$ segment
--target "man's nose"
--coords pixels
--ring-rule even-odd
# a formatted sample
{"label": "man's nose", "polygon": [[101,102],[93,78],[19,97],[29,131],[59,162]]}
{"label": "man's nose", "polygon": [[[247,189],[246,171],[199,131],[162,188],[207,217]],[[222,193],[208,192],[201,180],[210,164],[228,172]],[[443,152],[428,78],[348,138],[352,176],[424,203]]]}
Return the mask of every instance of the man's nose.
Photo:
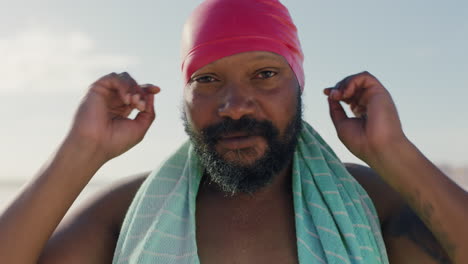
{"label": "man's nose", "polygon": [[255,103],[254,96],[248,87],[243,87],[240,85],[232,84],[227,87],[225,87],[226,91],[222,99],[218,112],[221,117],[228,117],[232,119],[237,120],[245,116],[253,116],[255,113],[257,107]]}

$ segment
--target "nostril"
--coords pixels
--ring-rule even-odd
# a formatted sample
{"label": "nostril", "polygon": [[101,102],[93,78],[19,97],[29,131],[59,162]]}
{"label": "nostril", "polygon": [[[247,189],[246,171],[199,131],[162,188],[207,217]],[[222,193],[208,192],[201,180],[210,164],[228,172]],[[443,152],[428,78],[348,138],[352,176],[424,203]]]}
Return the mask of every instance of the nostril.
{"label": "nostril", "polygon": [[245,116],[253,116],[256,110],[255,104],[251,102],[247,101],[231,101],[224,104],[219,108],[218,112],[221,117],[229,118],[237,120]]}

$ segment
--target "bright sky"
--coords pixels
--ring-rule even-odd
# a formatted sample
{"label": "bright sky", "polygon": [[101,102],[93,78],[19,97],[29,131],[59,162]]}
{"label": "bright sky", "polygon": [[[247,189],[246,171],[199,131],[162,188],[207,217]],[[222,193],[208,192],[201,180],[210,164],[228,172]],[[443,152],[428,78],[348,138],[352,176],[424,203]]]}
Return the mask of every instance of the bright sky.
{"label": "bright sky", "polygon": [[[12,1],[0,0],[0,112],[2,116],[0,131],[0,180],[24,180],[31,177],[47,159],[66,134],[74,112],[87,86],[101,76],[111,72],[129,71],[137,81],[144,83],[150,82],[162,86],[162,92],[156,98],[157,119],[142,143],[127,153],[109,162],[98,173],[97,180],[110,180],[155,168],[186,139],[180,119],[182,88],[179,63],[179,48],[181,28],[187,16],[200,1],[189,0],[105,1],[64,1],[54,0],[30,1],[20,0]],[[398,107],[405,131],[411,140],[433,161],[460,166],[468,163],[468,129],[466,101],[468,97],[468,1],[369,1],[347,1],[283,0],[297,25],[306,59],[305,118],[318,130],[344,161],[357,161],[341,144],[337,138],[328,115],[326,101],[321,89],[333,85],[348,75],[367,70],[376,75],[391,92]]]}

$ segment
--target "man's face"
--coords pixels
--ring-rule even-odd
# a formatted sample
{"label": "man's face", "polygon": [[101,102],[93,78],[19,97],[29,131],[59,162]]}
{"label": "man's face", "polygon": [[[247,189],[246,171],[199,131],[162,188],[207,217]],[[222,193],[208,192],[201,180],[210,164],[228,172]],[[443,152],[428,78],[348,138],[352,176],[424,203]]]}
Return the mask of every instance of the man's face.
{"label": "man's face", "polygon": [[196,71],[185,88],[183,117],[185,128],[191,139],[202,164],[205,168],[210,180],[218,184],[226,193],[247,192],[252,193],[271,182],[274,176],[290,163],[296,143],[297,134],[301,126],[301,110],[300,91],[295,75],[284,58],[271,52],[246,52],[220,59]]}

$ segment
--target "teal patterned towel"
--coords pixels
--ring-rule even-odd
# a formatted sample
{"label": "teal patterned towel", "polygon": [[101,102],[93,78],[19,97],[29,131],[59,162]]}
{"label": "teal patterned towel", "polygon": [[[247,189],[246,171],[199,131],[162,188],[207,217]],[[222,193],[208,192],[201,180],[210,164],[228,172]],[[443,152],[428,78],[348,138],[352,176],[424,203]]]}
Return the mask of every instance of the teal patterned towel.
{"label": "teal patterned towel", "polygon": [[[377,215],[371,200],[365,191],[349,173],[334,153],[313,128],[304,122],[294,156],[293,173],[293,186],[298,255],[300,263],[388,263],[387,256],[381,233]],[[156,263],[160,264],[173,263],[199,263],[195,234],[195,217],[196,197],[203,171],[189,142],[187,142],[164,163],[160,169],[153,172],[142,185],[131,205],[124,221],[116,249],[113,263]]]}

